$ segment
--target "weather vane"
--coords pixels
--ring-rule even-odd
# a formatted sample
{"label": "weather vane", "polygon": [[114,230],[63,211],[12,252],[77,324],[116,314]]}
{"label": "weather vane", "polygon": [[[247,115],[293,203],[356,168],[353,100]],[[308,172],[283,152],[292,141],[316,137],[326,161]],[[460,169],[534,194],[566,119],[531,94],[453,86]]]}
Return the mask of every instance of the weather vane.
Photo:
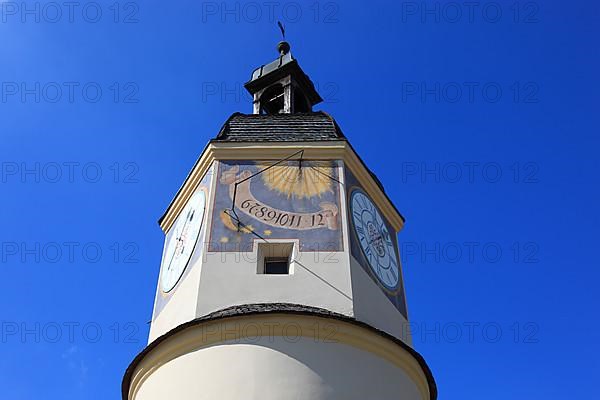
{"label": "weather vane", "polygon": [[281,32],[283,40],[285,40],[285,29],[282,23],[280,22],[282,21],[277,21],[277,23]]}
{"label": "weather vane", "polygon": [[282,41],[278,44],[277,49],[280,55],[283,56],[289,53],[290,49],[290,45],[289,44],[285,39],[285,28],[281,21],[277,21],[277,23],[281,32],[282,36]]}

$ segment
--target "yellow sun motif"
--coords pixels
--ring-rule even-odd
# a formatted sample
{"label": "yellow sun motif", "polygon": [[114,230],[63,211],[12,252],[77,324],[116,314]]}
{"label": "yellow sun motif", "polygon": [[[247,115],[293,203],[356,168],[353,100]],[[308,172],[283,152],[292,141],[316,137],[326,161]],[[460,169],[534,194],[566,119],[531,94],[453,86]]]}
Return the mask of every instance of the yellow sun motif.
{"label": "yellow sun motif", "polygon": [[221,236],[220,242],[223,243],[227,243],[229,242],[229,238],[224,236],[222,238]]}
{"label": "yellow sun motif", "polygon": [[331,177],[334,169],[328,166],[312,165],[306,165],[308,162],[300,168],[297,162],[291,162],[286,165],[279,165],[273,167],[262,175],[263,181],[268,188],[284,194],[289,198],[293,196],[297,198],[309,198],[315,196],[320,196],[327,192],[332,192]]}
{"label": "yellow sun motif", "polygon": [[267,229],[268,230],[264,230],[263,233],[266,236],[270,236],[272,233],[272,231]]}

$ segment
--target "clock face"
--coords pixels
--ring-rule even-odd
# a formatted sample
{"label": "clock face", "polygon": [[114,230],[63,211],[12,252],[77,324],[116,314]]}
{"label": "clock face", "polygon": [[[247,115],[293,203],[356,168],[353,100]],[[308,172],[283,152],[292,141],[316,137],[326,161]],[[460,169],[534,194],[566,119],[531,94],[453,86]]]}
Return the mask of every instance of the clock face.
{"label": "clock face", "polygon": [[206,204],[206,196],[204,190],[198,190],[191,198],[180,214],[172,227],[173,232],[165,250],[162,266],[162,272],[160,284],[162,291],[166,293],[171,291],[176,285],[182,276],[195,248],[201,230]]}
{"label": "clock face", "polygon": [[350,208],[354,229],[358,237],[361,249],[372,271],[383,286],[390,290],[394,290],[398,287],[399,281],[399,263],[391,236],[384,221],[376,207],[366,195],[365,193],[359,190],[355,190],[351,195]]}

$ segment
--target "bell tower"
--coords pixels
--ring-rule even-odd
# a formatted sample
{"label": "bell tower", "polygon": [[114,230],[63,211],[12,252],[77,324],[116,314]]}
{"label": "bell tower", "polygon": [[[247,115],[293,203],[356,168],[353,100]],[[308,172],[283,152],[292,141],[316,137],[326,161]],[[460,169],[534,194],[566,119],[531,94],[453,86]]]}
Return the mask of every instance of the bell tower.
{"label": "bell tower", "polygon": [[422,357],[412,347],[397,236],[405,221],[385,192],[382,184],[359,157],[332,116],[312,108],[322,100],[309,77],[292,56],[288,42],[280,42],[277,59],[256,69],[244,87],[253,95],[253,114],[234,113],[207,145],[159,222],[165,238],[148,344],[126,370],[122,386],[122,400],[195,399],[251,400],[310,399],[386,399],[432,400],[438,397],[433,375]]}
{"label": "bell tower", "polygon": [[289,43],[283,41],[278,44],[277,48],[280,55],[277,59],[270,63],[257,68],[253,73],[250,81],[244,85],[253,97],[253,114],[277,114],[304,113],[312,111],[312,107],[322,101],[312,82],[307,75],[303,72],[298,63],[292,56]]}

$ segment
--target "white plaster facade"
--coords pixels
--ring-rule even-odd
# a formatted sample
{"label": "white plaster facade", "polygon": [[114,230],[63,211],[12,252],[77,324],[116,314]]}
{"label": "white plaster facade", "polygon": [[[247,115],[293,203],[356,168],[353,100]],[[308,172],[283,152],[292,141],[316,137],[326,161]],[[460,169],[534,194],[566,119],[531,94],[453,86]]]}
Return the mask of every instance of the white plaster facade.
{"label": "white plaster facade", "polygon": [[290,399],[301,400],[384,400],[396,398],[411,400],[430,400],[432,396],[427,374],[416,358],[404,347],[366,328],[342,321],[315,316],[292,316],[281,314],[258,315],[230,318],[223,321],[210,321],[190,327],[168,338],[144,357],[132,373],[127,395],[130,400],[160,400],[164,399],[197,400],[223,399],[272,400]]}
{"label": "white plaster facade", "polygon": [[[293,261],[290,275],[270,275],[258,273],[260,239],[256,239],[252,252],[208,252],[217,177],[214,173],[208,185],[208,207],[198,243],[184,274],[174,290],[166,296],[157,288],[157,299],[150,331],[149,346],[131,365],[124,380],[124,400],[195,399],[229,399],[365,400],[400,398],[410,400],[433,400],[436,396],[436,389],[427,366],[411,348],[411,340],[405,319],[351,253],[346,191],[340,190],[339,212],[344,250],[335,252],[300,252],[297,240],[283,240],[294,245]],[[229,307],[260,303],[285,303],[319,308],[367,324],[371,329],[338,320],[329,321],[321,316],[279,315],[273,316],[253,315],[230,319],[201,322],[180,331],[182,324],[195,324],[194,320]],[[180,210],[202,177],[197,166],[186,182],[174,202]],[[344,168],[348,168],[348,159],[344,157],[312,157],[316,159],[339,159],[339,176],[344,184]],[[314,331],[333,326],[333,335],[330,329],[315,336]],[[215,158],[203,167],[206,172],[219,158]],[[380,193],[373,193],[379,203],[384,204]],[[166,235],[170,235],[169,226],[165,223]],[[171,224],[175,216],[166,214]],[[365,190],[374,187],[369,181]]]}
{"label": "white plaster facade", "polygon": [[[197,247],[184,276],[173,293],[168,295],[168,301],[159,314],[155,309],[149,337],[149,343],[181,324],[216,311],[237,305],[264,303],[289,303],[317,307],[355,318],[398,338],[410,345],[411,341],[407,321],[386,297],[378,286],[360,266],[350,252],[349,235],[349,219],[345,191],[340,190],[340,217],[342,225],[343,251],[299,252],[297,241],[291,240],[284,241],[294,244],[295,254],[292,265],[293,273],[286,275],[266,275],[257,273],[258,247],[262,241],[256,237],[252,252],[208,252],[209,232],[212,221],[212,208],[208,209]],[[208,202],[209,208],[214,203],[216,175],[212,179]],[[338,176],[344,177],[342,162]],[[162,296],[157,286],[157,296]]]}

